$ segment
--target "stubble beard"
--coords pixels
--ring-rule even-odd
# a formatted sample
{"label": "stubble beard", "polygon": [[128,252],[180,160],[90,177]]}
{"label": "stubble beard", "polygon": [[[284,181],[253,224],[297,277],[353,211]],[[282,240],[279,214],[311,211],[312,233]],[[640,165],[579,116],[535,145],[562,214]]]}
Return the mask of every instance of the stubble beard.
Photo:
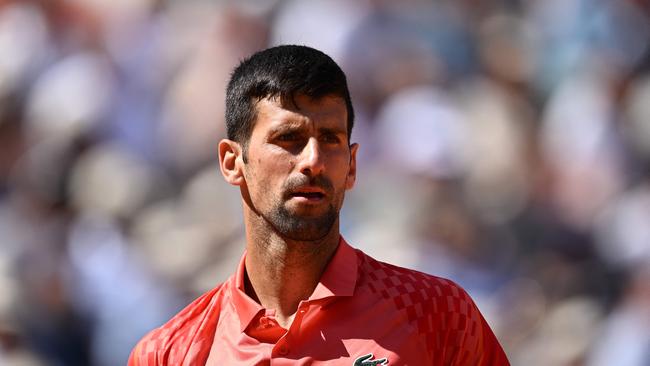
{"label": "stubble beard", "polygon": [[[338,219],[339,213],[343,198],[341,194],[336,192],[330,180],[324,177],[320,176],[310,178],[303,176],[290,178],[285,184],[283,188],[284,195],[275,199],[268,214],[265,218],[281,236],[294,241],[298,241],[307,242],[320,240],[326,237],[331,231]],[[308,184],[319,187],[324,190],[331,199],[324,212],[318,215],[301,214],[291,211],[287,205],[290,196],[288,193],[297,188]]]}
{"label": "stubble beard", "polygon": [[331,202],[327,209],[323,214],[313,217],[308,217],[292,213],[281,203],[275,205],[267,220],[275,229],[282,236],[291,240],[305,242],[321,240],[329,234],[338,218],[339,212]]}

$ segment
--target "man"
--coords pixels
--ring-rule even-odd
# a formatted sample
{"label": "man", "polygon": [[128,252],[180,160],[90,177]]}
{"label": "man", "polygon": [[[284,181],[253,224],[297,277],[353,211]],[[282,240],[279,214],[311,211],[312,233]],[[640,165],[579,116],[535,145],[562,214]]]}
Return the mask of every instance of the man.
{"label": "man", "polygon": [[279,46],[262,51],[243,61],[235,70],[227,88],[226,115],[228,138],[219,143],[219,159],[221,171],[226,181],[240,188],[246,231],[246,251],[236,272],[229,280],[197,299],[166,324],[147,335],[133,350],[129,365],[285,365],[308,364],[349,365],[509,365],[505,355],[489,327],[466,292],[450,281],[377,261],[346,243],[339,233],[339,213],[345,194],[355,184],[357,144],[349,143],[354,116],[345,76],[333,60],[321,52],[304,46]]}

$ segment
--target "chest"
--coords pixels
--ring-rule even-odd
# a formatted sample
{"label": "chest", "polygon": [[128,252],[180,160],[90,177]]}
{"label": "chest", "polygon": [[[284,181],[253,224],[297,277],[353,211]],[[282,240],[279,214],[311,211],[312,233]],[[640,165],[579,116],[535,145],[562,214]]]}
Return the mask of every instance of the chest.
{"label": "chest", "polygon": [[217,329],[207,365],[317,365],[321,364],[334,365],[369,366],[384,365],[415,365],[427,360],[428,355],[422,341],[412,325],[387,302],[358,299],[348,299],[325,304],[312,304],[299,309],[290,327],[275,341],[261,341],[240,330],[237,319],[222,319]]}

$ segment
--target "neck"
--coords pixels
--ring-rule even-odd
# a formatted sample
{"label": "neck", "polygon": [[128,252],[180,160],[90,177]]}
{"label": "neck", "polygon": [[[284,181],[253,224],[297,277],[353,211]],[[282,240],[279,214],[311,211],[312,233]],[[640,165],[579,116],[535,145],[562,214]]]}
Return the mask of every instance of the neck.
{"label": "neck", "polygon": [[338,220],[326,236],[316,241],[295,241],[281,237],[264,219],[258,220],[254,218],[248,222],[246,227],[247,253],[245,261],[246,271],[246,293],[267,309],[275,309],[277,319],[281,326],[288,328],[296,312],[300,302],[309,298],[317,285],[322,274],[338,246],[339,240]]}

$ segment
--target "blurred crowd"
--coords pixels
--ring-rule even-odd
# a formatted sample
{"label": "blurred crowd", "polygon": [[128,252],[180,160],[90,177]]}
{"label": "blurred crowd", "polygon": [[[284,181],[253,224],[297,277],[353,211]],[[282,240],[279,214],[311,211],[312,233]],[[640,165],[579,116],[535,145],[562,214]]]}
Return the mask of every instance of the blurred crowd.
{"label": "blurred crowd", "polygon": [[352,140],[360,143],[358,185],[346,196],[341,229],[348,242],[379,259],[455,280],[473,296],[502,343],[513,365],[650,366],[650,2],[643,0],[243,0],[0,0],[0,365],[124,365],[135,342],[198,295],[221,282],[234,271],[244,246],[239,190],[226,184],[218,172],[216,145],[224,133],[224,92],[230,71],[245,56],[273,44],[307,44],[330,54],[347,73],[357,118]]}

